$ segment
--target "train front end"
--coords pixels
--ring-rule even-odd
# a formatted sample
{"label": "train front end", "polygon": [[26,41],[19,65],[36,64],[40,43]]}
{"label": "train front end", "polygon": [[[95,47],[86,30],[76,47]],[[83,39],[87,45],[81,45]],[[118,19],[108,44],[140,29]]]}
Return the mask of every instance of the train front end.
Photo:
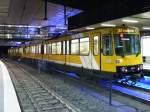
{"label": "train front end", "polygon": [[142,72],[143,68],[142,61],[141,48],[140,39],[139,30],[136,28],[118,28],[115,30],[114,37],[114,46],[116,57],[116,72],[118,76],[138,76],[143,77],[143,73]]}

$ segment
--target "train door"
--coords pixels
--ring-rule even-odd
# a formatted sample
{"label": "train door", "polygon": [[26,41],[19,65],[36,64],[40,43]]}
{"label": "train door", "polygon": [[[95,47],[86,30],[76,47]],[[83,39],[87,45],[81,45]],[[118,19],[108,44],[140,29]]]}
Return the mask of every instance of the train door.
{"label": "train door", "polygon": [[115,62],[113,48],[113,37],[111,33],[107,34],[102,34],[101,39],[101,70],[107,72],[114,72],[115,70]]}
{"label": "train door", "polygon": [[91,44],[90,42],[91,48],[92,51],[94,52],[90,52],[91,56],[90,54],[91,58],[91,61],[92,65],[91,63],[91,68],[95,70],[101,70],[100,54],[100,49],[99,51],[100,47],[100,32],[92,34],[92,40],[90,40]]}

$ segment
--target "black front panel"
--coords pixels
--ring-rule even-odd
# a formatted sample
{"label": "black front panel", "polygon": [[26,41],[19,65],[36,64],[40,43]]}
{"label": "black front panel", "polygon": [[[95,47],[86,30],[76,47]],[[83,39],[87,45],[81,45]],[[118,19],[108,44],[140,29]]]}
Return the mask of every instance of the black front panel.
{"label": "black front panel", "polygon": [[125,74],[129,74],[140,73],[143,69],[143,68],[142,64],[138,65],[126,66],[118,66],[116,67],[117,71],[117,73]]}

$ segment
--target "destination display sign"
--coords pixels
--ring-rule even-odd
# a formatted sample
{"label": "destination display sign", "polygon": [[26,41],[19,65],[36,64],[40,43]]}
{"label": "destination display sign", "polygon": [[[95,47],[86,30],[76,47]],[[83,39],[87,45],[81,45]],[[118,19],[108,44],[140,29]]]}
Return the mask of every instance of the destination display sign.
{"label": "destination display sign", "polygon": [[117,33],[135,33],[136,32],[135,29],[129,28],[124,29],[126,28],[118,28],[117,31]]}

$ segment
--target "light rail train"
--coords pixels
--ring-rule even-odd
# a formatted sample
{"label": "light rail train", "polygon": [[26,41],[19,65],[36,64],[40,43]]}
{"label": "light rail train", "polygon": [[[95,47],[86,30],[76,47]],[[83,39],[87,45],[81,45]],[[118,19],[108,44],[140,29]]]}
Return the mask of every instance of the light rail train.
{"label": "light rail train", "polygon": [[79,75],[87,75],[105,77],[118,77],[120,78],[127,75],[132,76],[139,74],[143,77],[142,69],[143,71],[141,49],[140,41],[140,37],[138,28],[133,27],[119,26],[121,27],[105,28],[100,28],[92,30],[81,32],[71,35],[65,35],[50,39],[37,44],[33,44],[9,49],[9,55],[14,57],[15,56],[31,60],[44,60],[44,61],[49,63],[49,68],[54,67],[61,70],[66,71],[73,72]]}

